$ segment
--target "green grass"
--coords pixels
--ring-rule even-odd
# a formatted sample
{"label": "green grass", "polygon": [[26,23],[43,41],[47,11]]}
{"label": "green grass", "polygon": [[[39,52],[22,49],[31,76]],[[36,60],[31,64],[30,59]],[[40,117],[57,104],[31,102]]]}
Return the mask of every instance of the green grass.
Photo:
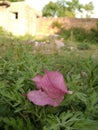
{"label": "green grass", "polygon": [[[98,56],[98,52],[96,52],[97,46],[91,46],[86,50],[72,50],[68,49],[69,46],[73,46],[77,45],[73,43],[68,44],[63,48],[59,50],[49,47],[49,53],[47,53],[47,48],[43,47],[35,48],[33,44],[24,44],[24,39],[5,37],[0,38],[0,96],[0,130],[39,130],[37,129],[44,130],[98,130]],[[69,89],[73,91],[73,95],[65,95],[65,98],[62,103],[60,107],[53,107],[47,106],[43,107],[37,106],[29,102],[23,95],[31,90],[35,89],[35,84],[31,80],[35,75],[39,73],[43,74],[42,67],[52,70],[59,70],[63,75]]]}

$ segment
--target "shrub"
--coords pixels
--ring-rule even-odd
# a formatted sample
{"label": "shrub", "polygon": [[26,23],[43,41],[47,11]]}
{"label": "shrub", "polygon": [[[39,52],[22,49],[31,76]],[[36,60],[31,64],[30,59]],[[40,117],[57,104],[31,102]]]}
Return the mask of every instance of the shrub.
{"label": "shrub", "polygon": [[88,50],[90,48],[88,44],[86,43],[80,43],[77,45],[77,49],[82,50]]}
{"label": "shrub", "polygon": [[61,28],[62,24],[57,21],[54,21],[52,24],[52,28],[56,28],[55,27],[59,29]]}
{"label": "shrub", "polygon": [[98,42],[98,29],[96,28],[97,29],[92,29],[89,31],[84,30],[86,29],[80,28],[71,28],[67,30],[65,29],[61,29],[58,34],[66,40],[69,40],[75,42],[73,41],[82,42],[93,43],[97,44]]}

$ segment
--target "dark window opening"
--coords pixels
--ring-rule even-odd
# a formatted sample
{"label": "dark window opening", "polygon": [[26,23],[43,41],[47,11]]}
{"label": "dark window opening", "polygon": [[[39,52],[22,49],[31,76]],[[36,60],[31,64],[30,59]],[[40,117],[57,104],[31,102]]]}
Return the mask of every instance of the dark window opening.
{"label": "dark window opening", "polygon": [[17,19],[18,19],[18,12],[11,12],[14,14],[14,18]]}
{"label": "dark window opening", "polygon": [[15,18],[18,19],[18,12],[15,12]]}

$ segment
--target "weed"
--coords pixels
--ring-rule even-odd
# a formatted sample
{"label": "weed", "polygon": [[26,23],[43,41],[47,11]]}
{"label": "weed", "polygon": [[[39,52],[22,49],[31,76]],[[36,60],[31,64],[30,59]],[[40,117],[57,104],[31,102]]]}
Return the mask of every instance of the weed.
{"label": "weed", "polygon": [[[2,41],[3,45],[0,44],[0,53],[1,51],[0,60],[0,130],[29,130],[58,130],[96,130],[98,129],[98,59],[91,58],[91,54],[87,55],[87,54],[83,56],[83,53],[74,51],[69,51],[65,50],[61,52],[55,51],[54,53],[46,54],[39,53],[38,51],[34,52],[35,47],[30,44],[22,44],[22,39],[13,39],[15,40],[9,38],[9,42],[7,40],[3,42]],[[56,70],[60,71],[63,75],[68,88],[73,91],[73,95],[66,95],[62,103],[59,107],[52,107],[48,106],[40,107],[42,106],[37,106],[28,101],[28,99],[22,95],[24,94],[34,89],[35,89],[35,85],[31,80],[36,74],[40,73],[43,75],[42,67],[48,68],[46,69],[51,70]]]}

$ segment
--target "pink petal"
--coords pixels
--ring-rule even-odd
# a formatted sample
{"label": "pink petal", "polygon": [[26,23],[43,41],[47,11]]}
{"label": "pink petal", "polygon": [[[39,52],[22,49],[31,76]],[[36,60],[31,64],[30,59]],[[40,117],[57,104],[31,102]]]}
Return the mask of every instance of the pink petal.
{"label": "pink petal", "polygon": [[35,83],[38,90],[39,89],[43,86],[41,86],[41,81],[43,77],[39,74],[34,78],[32,79]]}
{"label": "pink petal", "polygon": [[54,107],[59,106],[62,101],[64,98],[64,96],[58,97],[60,98],[54,99],[50,98],[46,93],[40,90],[36,90],[32,91],[27,94],[27,98],[32,102],[37,105],[43,106],[47,105],[54,106]]}
{"label": "pink petal", "polygon": [[60,72],[54,71],[47,71],[46,73],[49,79],[55,87],[63,91],[64,92],[68,91],[67,90],[66,84],[65,84],[63,76]]}
{"label": "pink petal", "polygon": [[64,81],[64,79],[61,73],[60,73],[56,71],[46,71],[46,73],[44,77],[42,79],[42,87],[45,92],[52,98],[56,98],[65,94],[66,92],[67,94],[67,90],[66,85]]}

